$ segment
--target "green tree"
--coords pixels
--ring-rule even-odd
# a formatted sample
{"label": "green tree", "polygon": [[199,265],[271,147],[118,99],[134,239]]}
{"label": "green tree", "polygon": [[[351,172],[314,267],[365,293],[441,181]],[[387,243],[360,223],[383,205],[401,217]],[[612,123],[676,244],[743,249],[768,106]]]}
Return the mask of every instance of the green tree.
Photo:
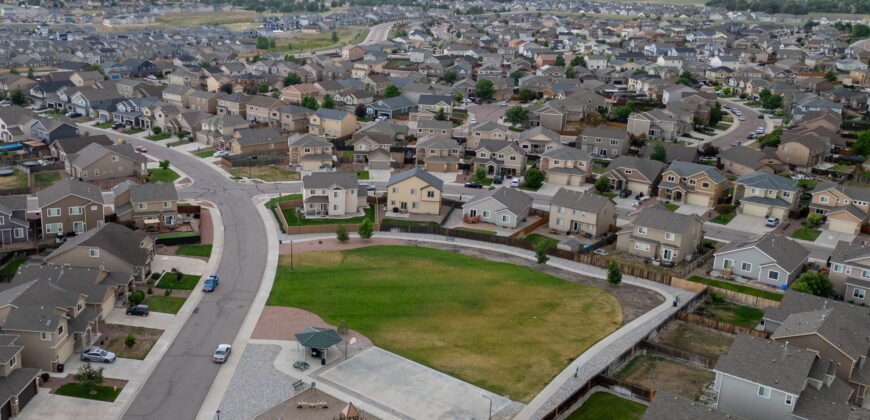
{"label": "green tree", "polygon": [[316,110],[320,107],[317,101],[314,97],[308,96],[304,96],[306,97],[303,97],[300,103],[301,106],[312,110]]}
{"label": "green tree", "polygon": [[537,99],[537,94],[533,91],[531,89],[525,88],[521,88],[518,93],[518,98],[521,102],[525,103]]}
{"label": "green tree", "polygon": [[363,239],[370,239],[373,235],[373,224],[370,219],[366,218],[359,224],[358,228],[358,232],[359,236]]}
{"label": "green tree", "polygon": [[301,78],[297,73],[293,72],[289,72],[283,79],[283,83],[284,87],[303,83]]}
{"label": "green tree", "polygon": [[442,77],[446,84],[451,84],[451,85],[457,80],[458,76],[456,72],[450,71],[448,70],[443,73]]}
{"label": "green tree", "polygon": [[530,189],[536,190],[540,188],[544,182],[545,178],[545,174],[540,170],[535,167],[528,169],[526,173],[523,178],[524,186]]}
{"label": "green tree", "polygon": [[135,306],[140,304],[144,301],[145,297],[145,294],[141,290],[137,290],[132,292],[129,294],[128,299],[130,306]]}
{"label": "green tree", "polygon": [[200,67],[209,67],[213,64],[211,62],[207,60],[204,60],[199,63]]}
{"label": "green tree", "polygon": [[23,92],[21,88],[16,88],[10,93],[9,99],[12,105],[21,106],[26,105],[26,99]]}
{"label": "green tree", "polygon": [[32,67],[28,69],[26,77],[30,79],[34,79],[34,71]]}
{"label": "green tree", "polygon": [[766,109],[776,109],[782,107],[782,96],[774,94],[768,89],[763,89],[759,93],[759,97],[762,107]]}
{"label": "green tree", "polygon": [[578,55],[573,57],[570,63],[571,65],[576,67],[579,66],[586,67],[587,63],[584,57],[580,55]]}
{"label": "green tree", "polygon": [[343,243],[348,241],[349,239],[349,235],[347,231],[343,225],[339,225],[336,231],[336,237],[338,241]]}
{"label": "green tree", "polygon": [[532,246],[536,256],[536,260],[538,264],[544,264],[550,259],[546,252],[550,249],[550,244],[546,241],[539,241]]}
{"label": "green tree", "polygon": [[264,50],[269,48],[269,39],[264,36],[258,36],[256,39],[255,44],[256,48]]}
{"label": "green tree", "polygon": [[570,65],[566,67],[564,74],[566,78],[571,79],[575,77],[574,69],[573,66]]}
{"label": "green tree", "polygon": [[386,87],[384,91],[384,98],[390,98],[399,96],[401,94],[400,89],[396,86],[391,84],[387,86]]}
{"label": "green tree", "polygon": [[610,191],[611,187],[609,180],[606,176],[602,175],[595,180],[593,185],[596,191],[600,193],[604,193]]}
{"label": "green tree", "polygon": [[859,155],[866,157],[870,156],[870,129],[864,130],[857,133],[857,138],[856,142],[852,145],[852,152]]}
{"label": "green tree", "polygon": [[824,78],[829,81],[832,82],[836,82],[837,80],[837,76],[834,72],[830,71],[828,71],[824,74]]}
{"label": "green tree", "polygon": [[778,126],[773,129],[770,133],[759,138],[759,143],[762,148],[769,147],[776,147],[779,145],[784,128],[782,126]]}
{"label": "green tree", "polygon": [[810,213],[806,218],[803,226],[807,229],[811,229],[816,227],[820,225],[823,219],[821,215],[816,213]]}
{"label": "green tree", "polygon": [[474,92],[476,97],[482,100],[487,100],[491,99],[495,93],[495,88],[493,82],[487,79],[479,79],[475,86]]}
{"label": "green tree", "polygon": [[629,102],[625,105],[617,106],[612,108],[611,117],[616,121],[626,121],[630,114],[635,111],[637,105],[633,102]]}
{"label": "green tree", "polygon": [[665,147],[661,141],[657,141],[654,145],[653,150],[650,155],[650,159],[659,161],[667,164],[667,153]]}
{"label": "green tree", "polygon": [[162,160],[160,161],[159,162],[159,166],[160,168],[165,170],[169,168],[170,166],[170,161],[168,160]]}
{"label": "green tree", "polygon": [[335,108],[335,104],[334,100],[330,94],[326,94],[323,99],[320,105],[321,108],[326,108],[331,109]]}
{"label": "green tree", "polygon": [[565,66],[565,60],[563,55],[562,54],[558,54],[554,62],[554,65],[557,66]]}
{"label": "green tree", "polygon": [[270,38],[269,41],[269,48],[271,49],[275,49],[277,48],[276,39],[272,38]]}
{"label": "green tree", "polygon": [[75,380],[88,390],[89,395],[93,395],[97,393],[96,388],[104,383],[103,368],[93,368],[90,362],[87,362],[80,366],[78,371],[74,376],[74,380]]}
{"label": "green tree", "polygon": [[615,258],[611,257],[607,269],[607,280],[610,285],[615,287],[619,286],[622,280],[622,274],[620,270],[617,262]]}
{"label": "green tree", "polygon": [[477,166],[473,175],[472,180],[476,181],[477,182],[481,182],[486,179],[486,168],[483,166]]}
{"label": "green tree", "polygon": [[220,91],[227,94],[232,94],[234,89],[232,84],[228,82],[227,83],[223,83],[220,87]]}
{"label": "green tree", "polygon": [[718,103],[710,110],[709,122],[710,126],[715,126],[721,122],[723,118],[723,115],[720,107]]}
{"label": "green tree", "polygon": [[151,130],[154,135],[160,135],[162,132],[162,128],[158,126],[153,126],[151,129]]}
{"label": "green tree", "polygon": [[333,31],[331,35],[331,41],[332,43],[336,43],[340,40],[339,39],[337,32]]}
{"label": "green tree", "polygon": [[514,71],[509,74],[509,77],[513,79],[514,80],[514,84],[518,84],[519,80],[520,79],[525,76],[525,73],[520,71]]}
{"label": "green tree", "polygon": [[125,346],[129,349],[133,347],[136,343],[136,339],[134,335],[130,332],[125,338],[124,342]]}
{"label": "green tree", "polygon": [[521,106],[517,105],[512,107],[505,112],[505,121],[509,122],[514,126],[521,124],[525,122],[529,119],[529,111]]}
{"label": "green tree", "polygon": [[445,111],[443,108],[439,108],[434,117],[435,120],[440,121],[445,121],[447,120],[447,116]]}
{"label": "green tree", "polygon": [[691,73],[687,71],[683,71],[680,75],[675,81],[675,83],[679,84],[683,84],[689,86],[693,84],[692,74]]}
{"label": "green tree", "polygon": [[261,93],[265,93],[269,92],[270,88],[270,87],[267,83],[263,83],[258,86],[258,92]]}
{"label": "green tree", "polygon": [[18,69],[13,67],[13,68],[10,69],[9,73],[12,74],[16,75],[20,75],[20,72],[17,70]]}
{"label": "green tree", "polygon": [[827,276],[816,271],[806,271],[799,276],[791,286],[792,290],[823,297],[832,297],[834,293],[833,287],[831,282]]}

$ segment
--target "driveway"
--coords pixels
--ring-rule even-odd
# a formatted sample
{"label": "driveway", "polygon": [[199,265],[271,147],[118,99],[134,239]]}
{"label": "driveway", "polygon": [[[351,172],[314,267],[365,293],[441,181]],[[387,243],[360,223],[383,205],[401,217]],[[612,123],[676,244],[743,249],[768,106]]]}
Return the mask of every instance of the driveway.
{"label": "driveway", "polygon": [[680,214],[689,215],[693,214],[698,215],[702,215],[710,210],[709,208],[701,206],[688,204],[681,204],[680,207],[675,210],[675,213]]}
{"label": "driveway", "polygon": [[126,308],[114,308],[105,319],[106,323],[158,329],[165,330],[167,326],[176,320],[176,315],[167,313],[155,312],[150,312],[148,316],[135,316],[126,314]]}
{"label": "driveway", "polygon": [[[104,369],[103,373],[106,378],[122,379],[129,380],[142,375],[143,365],[144,361],[135,359],[117,358],[114,363],[92,363],[92,367]],[[75,353],[65,364],[64,374],[53,373],[52,376],[56,376],[63,377],[71,373],[76,373],[83,364],[87,363],[80,360],[79,353]]]}
{"label": "driveway", "polygon": [[705,223],[705,227],[712,224],[716,226],[748,233],[751,235],[760,235],[774,230],[774,228],[765,226],[765,218],[741,214],[737,214],[727,225],[715,224],[709,222]]}

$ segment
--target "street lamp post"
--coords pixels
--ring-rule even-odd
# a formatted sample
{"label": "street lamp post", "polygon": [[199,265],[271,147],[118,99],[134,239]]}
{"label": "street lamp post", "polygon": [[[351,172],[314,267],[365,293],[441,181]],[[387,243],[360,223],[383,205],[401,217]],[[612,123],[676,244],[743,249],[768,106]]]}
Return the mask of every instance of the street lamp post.
{"label": "street lamp post", "polygon": [[294,271],[293,258],[293,240],[290,240],[290,263],[290,271],[292,272]]}
{"label": "street lamp post", "polygon": [[489,408],[487,420],[491,419],[492,411],[492,404],[493,402],[491,398],[487,396],[482,392],[480,394],[481,397],[486,398],[489,402]]}

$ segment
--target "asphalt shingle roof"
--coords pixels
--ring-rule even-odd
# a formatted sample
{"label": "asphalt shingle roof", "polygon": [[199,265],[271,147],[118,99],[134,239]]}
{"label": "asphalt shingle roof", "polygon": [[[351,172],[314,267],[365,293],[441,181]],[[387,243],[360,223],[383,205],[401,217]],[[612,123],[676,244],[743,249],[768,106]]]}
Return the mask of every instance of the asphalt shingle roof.
{"label": "asphalt shingle roof", "polygon": [[427,171],[420,167],[415,167],[415,168],[395,174],[391,175],[387,184],[389,186],[415,176],[421,179],[439,190],[443,190],[443,181],[439,178],[431,174]]}
{"label": "asphalt shingle roof", "polygon": [[719,358],[714,370],[749,381],[767,386],[794,395],[799,395],[804,388],[804,384],[817,357],[817,353],[797,346],[753,336],[741,334],[736,337],[729,352]]}
{"label": "asphalt shingle roof", "polygon": [[67,179],[59,182],[37,193],[39,207],[42,208],[58,201],[70,195],[75,195],[89,200],[96,203],[104,204],[103,196],[99,187],[94,184],[80,181],[73,179]]}

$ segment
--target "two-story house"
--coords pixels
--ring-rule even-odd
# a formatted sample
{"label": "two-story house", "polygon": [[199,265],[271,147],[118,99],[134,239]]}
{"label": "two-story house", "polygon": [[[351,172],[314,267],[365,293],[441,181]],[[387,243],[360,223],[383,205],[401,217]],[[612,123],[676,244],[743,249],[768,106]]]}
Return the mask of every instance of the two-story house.
{"label": "two-story house", "polygon": [[332,168],[336,162],[336,158],[333,154],[333,147],[332,143],[320,137],[310,134],[295,134],[288,139],[289,164],[294,165],[299,165],[303,171],[313,171]]}
{"label": "two-story house", "polygon": [[548,226],[551,231],[572,235],[584,236],[588,238],[598,237],[609,232],[611,226],[616,226],[615,204],[612,199],[595,194],[581,192],[560,188],[550,201],[550,217]]}
{"label": "two-story house", "polygon": [[595,156],[601,158],[607,158],[612,159],[618,156],[624,155],[628,150],[630,146],[630,138],[628,132],[624,130],[603,126],[585,128],[579,136],[581,141],[582,149],[589,152]]}
{"label": "two-story house", "polygon": [[561,138],[559,134],[542,126],[538,126],[525,131],[519,134],[517,142],[523,151],[527,154],[541,154],[558,147],[562,146]]}
{"label": "two-story house", "polygon": [[430,120],[421,120],[417,122],[416,137],[422,137],[428,135],[436,135],[446,137],[452,137],[453,129],[453,123],[450,121],[441,121],[432,119]]}
{"label": "two-story house", "polygon": [[441,197],[443,190],[443,181],[420,167],[415,168],[392,175],[387,184],[387,209],[394,213],[422,214],[435,215],[440,214],[441,204]]}
{"label": "two-story house", "polygon": [[259,153],[277,153],[286,152],[288,149],[287,137],[280,132],[277,128],[266,127],[264,128],[243,128],[235,130],[232,135],[225,139],[226,146],[232,155]]}
{"label": "two-story house", "polygon": [[42,236],[48,238],[71,232],[78,234],[94,228],[100,227],[104,222],[104,199],[99,187],[93,184],[72,179],[59,181],[59,182],[37,193],[37,199],[41,217]]}
{"label": "two-story house", "polygon": [[494,122],[484,122],[472,127],[469,132],[467,142],[467,146],[472,149],[477,147],[479,141],[484,140],[509,140],[509,131],[507,127]]}
{"label": "two-story house", "polygon": [[658,198],[666,200],[670,200],[681,203],[709,207],[714,207],[728,186],[728,180],[714,167],[707,165],[678,161],[674,161],[662,172],[662,179],[658,186]]}
{"label": "two-story house", "polygon": [[687,215],[671,212],[660,203],[655,203],[630,216],[631,222],[617,233],[617,249],[630,255],[657,260],[668,263],[675,263],[692,257],[699,249],[703,236],[703,222],[696,214]]}
{"label": "two-story house", "polygon": [[573,147],[561,146],[542,153],[540,160],[540,167],[546,176],[546,182],[557,185],[572,186],[580,186],[586,183],[586,181],[591,175],[592,157],[590,152]]}
{"label": "two-story house", "polygon": [[355,173],[345,172],[317,172],[304,176],[302,180],[303,196],[303,211],[307,216],[336,217],[348,217],[361,215],[365,206],[366,190],[360,188]]}
{"label": "two-story house", "polygon": [[427,136],[418,140],[416,147],[416,164],[424,166],[427,171],[432,172],[457,172],[459,163],[464,156],[465,148],[452,139],[439,136]]}
{"label": "two-story house", "polygon": [[66,171],[71,177],[95,181],[118,178],[130,177],[139,178],[145,174],[147,159],[141,154],[135,151],[129,143],[116,143],[108,146],[92,143],[72,155],[67,155],[64,162]]}
{"label": "two-story house", "polygon": [[29,223],[27,219],[27,195],[9,195],[7,196],[0,196],[0,246],[16,243],[28,242],[32,237]]}
{"label": "two-story house", "polygon": [[343,110],[320,108],[309,116],[308,127],[309,133],[332,139],[344,139],[349,138],[356,131],[359,126],[354,114]]}
{"label": "two-story house", "polygon": [[649,111],[638,113],[637,112],[629,114],[627,132],[631,135],[651,139],[674,140],[683,135],[691,131],[691,124],[684,121],[672,111],[667,109],[654,109]]}
{"label": "two-story house", "polygon": [[813,191],[809,207],[811,212],[822,215],[826,217],[826,229],[854,235],[859,233],[863,224],[867,222],[870,205],[870,189],[845,185],[826,183],[819,183]]}
{"label": "two-story house", "polygon": [[526,155],[517,143],[510,141],[486,140],[482,140],[478,142],[478,147],[474,149],[475,157],[472,162],[475,169],[479,167],[485,168],[487,175],[492,175],[499,174],[510,177],[519,176],[525,174],[526,164]]}
{"label": "two-story house", "polygon": [[315,112],[307,108],[296,105],[287,105],[270,109],[270,117],[269,121],[270,126],[279,128],[286,133],[301,133],[308,132],[309,116]]}
{"label": "two-story house", "polygon": [[836,294],[844,297],[845,301],[860,304],[870,301],[870,264],[870,246],[864,245],[854,245],[845,241],[839,241],[831,255],[829,277],[833,285]]}
{"label": "two-story house", "polygon": [[620,156],[610,162],[605,170],[604,176],[608,177],[611,186],[613,190],[618,191],[625,189],[630,191],[634,194],[642,194],[648,196],[652,196],[654,187],[660,182],[662,172],[666,165],[660,161],[629,156]]}
{"label": "two-story house", "polygon": [[775,153],[779,160],[788,165],[790,169],[801,172],[808,172],[814,167],[823,162],[825,157],[830,150],[830,143],[828,139],[819,136],[796,134],[783,134],[782,138]]}
{"label": "two-story house", "polygon": [[162,227],[174,227],[180,222],[178,217],[177,208],[178,195],[173,183],[139,184],[126,181],[113,187],[114,204],[115,214],[119,222],[133,222],[140,229],[157,231]]}
{"label": "two-story house", "polygon": [[783,220],[788,216],[789,212],[797,208],[800,192],[797,186],[797,181],[767,172],[754,172],[739,178],[733,182],[734,190],[732,203],[737,204],[739,201],[739,212],[743,214],[765,218],[770,217],[776,217]]}
{"label": "two-story house", "polygon": [[776,173],[782,172],[786,167],[779,159],[776,154],[774,149],[768,148],[761,150],[743,146],[736,146],[720,151],[718,156],[724,173],[731,174],[738,176],[745,176],[757,171]]}
{"label": "two-story house", "polygon": [[221,148],[225,147],[225,138],[232,135],[236,130],[248,128],[249,124],[242,116],[236,115],[218,115],[202,121],[200,124],[200,130],[196,132],[195,137],[197,141],[204,144]]}
{"label": "two-story house", "polygon": [[125,226],[115,223],[107,223],[100,228],[93,229],[69,239],[61,246],[42,259],[46,263],[58,266],[64,266],[87,267],[115,273],[131,273],[137,281],[145,281],[151,270],[151,262],[153,258],[155,242],[153,237],[142,230],[132,230]]}

